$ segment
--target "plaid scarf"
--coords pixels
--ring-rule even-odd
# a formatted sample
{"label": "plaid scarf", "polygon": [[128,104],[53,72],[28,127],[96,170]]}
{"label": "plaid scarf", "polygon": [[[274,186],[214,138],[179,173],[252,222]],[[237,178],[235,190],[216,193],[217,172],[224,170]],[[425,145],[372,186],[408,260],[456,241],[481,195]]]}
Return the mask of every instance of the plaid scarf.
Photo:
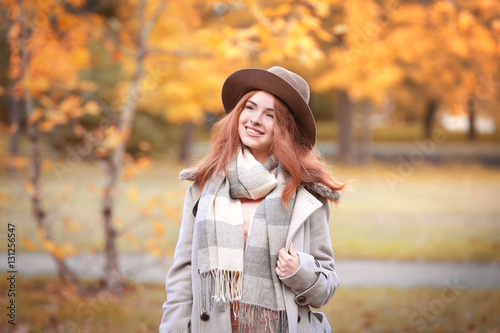
{"label": "plaid scarf", "polygon": [[[281,201],[281,196],[288,177],[280,165],[277,165],[271,157],[263,165],[256,160],[248,149],[244,147],[230,164],[226,175],[220,174],[214,180],[207,183],[202,192],[198,206],[198,210],[195,222],[197,234],[199,270],[202,283],[202,312],[207,312],[212,309],[214,302],[231,302],[240,324],[240,332],[257,331],[264,327],[267,332],[287,332],[287,322],[284,297],[281,282],[275,272],[279,250],[284,247],[295,199],[295,194],[289,204],[289,212],[285,209]],[[244,230],[240,198],[263,199],[254,213],[251,232],[248,236],[246,247],[244,249]]]}

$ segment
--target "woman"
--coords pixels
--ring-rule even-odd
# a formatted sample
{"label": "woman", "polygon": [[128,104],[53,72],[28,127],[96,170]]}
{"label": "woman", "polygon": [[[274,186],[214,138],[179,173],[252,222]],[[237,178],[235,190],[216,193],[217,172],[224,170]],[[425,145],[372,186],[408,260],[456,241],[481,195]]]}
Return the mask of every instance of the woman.
{"label": "woman", "polygon": [[328,227],[329,215],[328,201],[338,202],[343,186],[335,181],[327,171],[314,147],[316,136],[315,120],[309,107],[309,86],[300,76],[281,67],[273,67],[268,70],[256,69],[238,70],[227,78],[222,89],[222,98],[226,114],[213,128],[211,152],[194,168],[181,171],[180,178],[195,181],[187,190],[184,205],[183,218],[173,263],[166,280],[167,300],[164,304],[160,332],[329,332],[330,328],[325,316],[317,312],[311,312],[309,306],[319,308],[330,300],[338,285]]}

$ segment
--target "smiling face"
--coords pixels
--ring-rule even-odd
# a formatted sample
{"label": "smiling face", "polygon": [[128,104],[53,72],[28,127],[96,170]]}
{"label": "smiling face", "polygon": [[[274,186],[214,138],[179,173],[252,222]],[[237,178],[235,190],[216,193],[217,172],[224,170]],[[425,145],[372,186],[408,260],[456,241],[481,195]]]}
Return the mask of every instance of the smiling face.
{"label": "smiling face", "polygon": [[238,126],[238,133],[243,144],[250,148],[251,152],[259,162],[263,163],[271,156],[270,147],[273,140],[274,130],[274,121],[275,97],[271,94],[264,91],[258,91],[247,101],[239,117]]}

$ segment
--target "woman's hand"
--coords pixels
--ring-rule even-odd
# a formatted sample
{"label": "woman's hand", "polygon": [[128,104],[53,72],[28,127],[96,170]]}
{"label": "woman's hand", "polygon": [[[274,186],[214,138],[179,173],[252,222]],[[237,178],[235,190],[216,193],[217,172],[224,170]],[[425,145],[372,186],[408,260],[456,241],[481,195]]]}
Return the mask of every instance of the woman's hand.
{"label": "woman's hand", "polygon": [[293,247],[293,242],[289,248],[289,253],[283,247],[279,252],[278,260],[277,262],[277,266],[275,270],[276,273],[279,277],[284,278],[291,275],[296,272],[300,265],[299,256]]}

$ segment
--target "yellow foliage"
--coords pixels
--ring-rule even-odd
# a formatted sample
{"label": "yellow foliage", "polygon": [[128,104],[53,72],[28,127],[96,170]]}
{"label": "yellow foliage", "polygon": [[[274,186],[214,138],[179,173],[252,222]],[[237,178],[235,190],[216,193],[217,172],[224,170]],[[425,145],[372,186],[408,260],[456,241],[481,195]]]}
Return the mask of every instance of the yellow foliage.
{"label": "yellow foliage", "polygon": [[467,11],[461,11],[459,15],[458,22],[458,26],[461,31],[466,31],[470,29],[475,23],[475,20],[473,15]]}
{"label": "yellow foliage", "polygon": [[9,195],[3,192],[0,192],[0,201],[4,202],[6,203],[11,201],[9,200],[11,200]]}
{"label": "yellow foliage", "polygon": [[147,157],[141,157],[136,161],[132,164],[125,167],[123,175],[123,178],[127,180],[138,174],[143,171],[149,169],[151,166],[151,160]]}
{"label": "yellow foliage", "polygon": [[18,169],[22,169],[27,167],[29,163],[29,159],[25,157],[19,156],[13,156],[15,157],[11,157],[11,163],[14,167]]}
{"label": "yellow foliage", "polygon": [[89,192],[94,192],[96,191],[96,187],[95,184],[89,181],[90,182],[86,182],[86,187]]}
{"label": "yellow foliage", "polygon": [[95,82],[89,81],[80,81],[79,83],[78,90],[85,91],[96,91],[98,87],[98,86]]}
{"label": "yellow foliage", "polygon": [[36,249],[36,245],[28,236],[24,235],[22,235],[21,238],[21,240],[23,244],[27,251],[32,251]]}
{"label": "yellow foliage", "polygon": [[[312,89],[326,90],[334,88],[346,90],[355,100],[368,99],[375,103],[383,102],[388,94],[399,95],[402,89],[406,89],[406,82],[411,82],[412,87],[418,86],[419,93],[430,96],[437,93],[444,104],[459,100],[464,100],[473,93],[478,84],[477,79],[486,73],[498,71],[498,61],[494,60],[498,45],[492,33],[494,29],[487,28],[491,14],[484,12],[485,8],[492,11],[490,0],[466,2],[461,2],[456,6],[451,1],[439,1],[429,4],[414,2],[398,3],[396,7],[389,1],[368,1],[354,0],[336,5],[343,10],[336,21],[332,19],[331,31],[337,38],[338,43],[331,46],[328,59],[322,65],[323,69],[318,77],[311,82]],[[469,73],[475,80],[468,79]]]}
{"label": "yellow foliage", "polygon": [[99,106],[96,102],[92,101],[88,101],[85,105],[84,107],[87,113],[93,115],[98,115],[100,111],[100,107]]}
{"label": "yellow foliage", "polygon": [[50,160],[47,159],[42,162],[42,171],[46,171],[52,168],[53,164],[51,160]]}
{"label": "yellow foliage", "polygon": [[46,239],[44,239],[43,244],[44,250],[49,253],[54,253],[56,249],[56,245],[55,244],[52,240]]}
{"label": "yellow foliage", "polygon": [[127,194],[129,201],[134,202],[139,198],[139,192],[137,188],[136,187],[132,187],[128,190]]}
{"label": "yellow foliage", "polygon": [[151,150],[151,144],[149,142],[145,141],[140,141],[138,144],[139,149],[143,151],[147,151]]}
{"label": "yellow foliage", "polygon": [[69,182],[65,181],[64,183],[63,181],[63,191],[65,192],[69,192],[73,190],[73,184]]}
{"label": "yellow foliage", "polygon": [[35,188],[32,182],[30,181],[26,182],[25,183],[25,189],[26,193],[30,196],[34,195],[35,191]]}
{"label": "yellow foliage", "polygon": [[132,246],[136,248],[141,244],[143,240],[139,239],[137,236],[132,233],[128,231],[129,232],[127,232],[123,234],[124,239],[130,243],[131,243]]}
{"label": "yellow foliage", "polygon": [[98,247],[92,244],[87,247],[87,251],[90,253],[97,253],[101,251]]}
{"label": "yellow foliage", "polygon": [[62,259],[66,258],[66,257],[74,255],[78,253],[77,249],[72,245],[68,243],[66,243],[62,245],[58,245],[54,242],[53,241],[48,239],[44,239],[43,244],[44,250],[49,253],[53,255],[57,258]]}
{"label": "yellow foliage", "polygon": [[124,222],[122,218],[118,218],[118,217],[114,219],[114,223],[116,227],[121,228],[124,226]]}
{"label": "yellow foliage", "polygon": [[150,217],[152,214],[152,207],[147,205],[147,206],[142,207],[142,215],[145,217]]}
{"label": "yellow foliage", "polygon": [[439,1],[434,4],[434,11],[438,13],[450,13],[455,12],[455,8],[452,2],[441,0],[443,1]]}
{"label": "yellow foliage", "polygon": [[175,207],[168,205],[167,205],[163,207],[163,213],[166,219],[168,219],[172,221],[176,224],[179,225],[181,221],[180,211]]}
{"label": "yellow foliage", "polygon": [[33,110],[32,114],[29,116],[28,121],[29,124],[33,124],[37,122],[42,116],[43,115],[42,110],[41,108],[37,107],[36,106]]}
{"label": "yellow foliage", "polygon": [[77,232],[81,230],[82,229],[80,224],[77,222],[73,220],[68,217],[64,217],[63,220],[64,224],[68,231],[73,232]]}
{"label": "yellow foliage", "polygon": [[161,252],[159,248],[159,244],[157,239],[151,238],[147,240],[144,246],[144,247],[147,252],[148,253],[156,257],[160,257],[161,256]]}
{"label": "yellow foliage", "polygon": [[167,202],[173,202],[171,201],[175,200],[176,196],[175,191],[171,190],[169,190],[165,192],[164,197]]}
{"label": "yellow foliage", "polygon": [[156,222],[153,222],[153,228],[155,235],[160,235],[164,233],[166,229],[164,223],[158,222],[154,221]]}
{"label": "yellow foliage", "polygon": [[116,126],[111,126],[105,129],[105,139],[103,140],[103,144],[104,148],[108,149],[112,149],[116,147],[128,137],[128,134],[116,128]]}

